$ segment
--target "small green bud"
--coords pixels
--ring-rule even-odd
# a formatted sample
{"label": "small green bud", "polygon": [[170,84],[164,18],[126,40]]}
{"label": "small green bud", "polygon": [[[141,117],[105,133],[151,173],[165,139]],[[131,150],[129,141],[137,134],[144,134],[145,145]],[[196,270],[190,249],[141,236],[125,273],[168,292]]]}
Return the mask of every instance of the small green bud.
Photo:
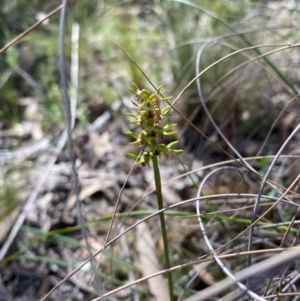
{"label": "small green bud", "polygon": [[134,94],[136,94],[136,91],[131,88],[128,89]]}
{"label": "small green bud", "polygon": [[170,149],[175,145],[179,142],[178,141],[174,141],[170,143],[167,145],[167,148]]}
{"label": "small green bud", "polygon": [[162,98],[161,100],[163,101],[167,101],[171,99],[172,99],[173,96],[169,96],[169,97]]}
{"label": "small green bud", "polygon": [[133,100],[131,100],[132,104],[137,107],[141,106],[136,102]]}
{"label": "small green bud", "polygon": [[[133,81],[132,84],[136,89],[136,91],[140,89],[139,88]],[[133,89],[133,91],[134,91],[134,90]]]}
{"label": "small green bud", "polygon": [[128,131],[125,132],[125,134],[135,139],[136,139],[140,136],[136,133],[134,132],[128,130]]}
{"label": "small green bud", "polygon": [[126,115],[130,117],[134,117],[134,118],[138,117],[138,115],[133,113],[127,112]]}
{"label": "small green bud", "polygon": [[129,119],[130,123],[134,124],[135,125],[139,125],[140,123],[140,121],[139,120]]}
{"label": "small green bud", "polygon": [[177,133],[176,132],[176,131],[171,132],[167,132],[165,131],[164,130],[163,135],[167,136],[171,136]]}
{"label": "small green bud", "polygon": [[131,145],[140,145],[141,143],[141,141],[140,140],[136,140],[136,141],[128,143]]}
{"label": "small green bud", "polygon": [[137,159],[140,157],[132,153],[128,153],[128,156],[136,160]]}
{"label": "small green bud", "polygon": [[168,124],[163,127],[164,130],[168,130],[176,126],[178,124],[172,123],[174,124]]}
{"label": "small green bud", "polygon": [[162,85],[160,85],[157,89],[158,94],[162,88]]}
{"label": "small green bud", "polygon": [[166,114],[169,113],[169,112],[171,108],[171,106],[167,106],[161,110],[162,114]]}
{"label": "small green bud", "polygon": [[179,154],[183,152],[183,150],[179,149],[177,150],[170,150],[171,152],[175,154]]}
{"label": "small green bud", "polygon": [[139,159],[136,163],[136,165],[144,165],[145,161],[144,157],[141,157],[140,160]]}

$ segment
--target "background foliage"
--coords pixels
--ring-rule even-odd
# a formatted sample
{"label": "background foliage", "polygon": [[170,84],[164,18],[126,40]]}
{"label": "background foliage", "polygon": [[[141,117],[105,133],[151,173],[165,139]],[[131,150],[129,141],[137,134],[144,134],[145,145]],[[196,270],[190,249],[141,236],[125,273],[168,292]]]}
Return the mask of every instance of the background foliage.
{"label": "background foliage", "polygon": [[[107,144],[109,150],[94,164],[89,162],[89,169],[100,172],[105,168],[118,174],[129,171],[126,146],[128,141],[124,133],[130,126],[124,113],[132,109],[130,105],[131,94],[128,89],[134,81],[140,88],[153,89],[130,58],[128,53],[156,86],[163,85],[163,94],[177,96],[196,75],[196,67],[201,71],[211,66],[200,78],[203,99],[213,119],[233,146],[244,157],[275,154],[299,123],[299,101],[298,97],[299,75],[299,1],[220,1],[199,0],[103,1],[70,1],[66,27],[66,73],[69,81],[71,76],[70,68],[72,45],[71,40],[72,28],[75,23],[80,25],[79,48],[79,80],[74,143],[81,163],[85,158],[101,152],[97,147],[92,148],[89,126],[107,111],[112,115],[111,126],[104,129],[113,136]],[[35,185],[37,177],[31,174],[46,164],[45,152],[37,153],[20,162],[16,154],[31,145],[41,142],[44,138],[56,139],[65,126],[58,71],[59,13],[45,22],[0,56],[0,222],[4,220],[21,205]],[[60,1],[39,1],[11,0],[3,3],[0,8],[0,49],[41,18],[60,5]],[[183,172],[213,163],[223,164],[229,157],[203,137],[177,114],[174,118],[179,125],[178,139],[188,158],[183,157],[183,162],[167,163],[167,176],[175,175],[169,170],[174,166]],[[195,80],[186,90],[175,105],[176,109],[214,142],[231,155],[236,155],[224,141],[211,122],[200,101]],[[225,204],[223,210],[233,210],[228,216],[219,212],[220,206],[206,201],[204,208],[206,213],[215,212],[216,218],[209,215],[207,223],[215,224],[218,245],[224,244],[250,224],[252,209],[244,210],[238,218],[233,208]],[[207,185],[204,195],[232,191],[257,193],[261,180],[252,174],[246,174],[242,181],[235,172],[223,171]],[[208,251],[192,237],[200,240],[198,230],[182,229],[181,235],[170,234],[175,265],[192,260]],[[30,234],[24,245],[30,255],[38,255],[33,251],[36,246],[31,237],[39,233],[40,241],[49,239],[46,244],[67,244],[72,252],[82,247],[79,236],[36,230],[42,225],[29,219],[23,231]],[[110,290],[127,280],[127,261],[122,259],[119,244],[115,255],[104,254],[117,263],[111,271],[105,266],[110,278],[102,279]],[[271,178],[286,188],[294,181],[300,164],[296,160],[292,162],[287,160],[275,166]],[[203,181],[204,172],[199,172],[191,177],[187,177],[179,183],[173,180],[176,196],[185,199],[194,196],[197,185],[196,180]],[[297,217],[296,208],[281,207],[266,216],[261,227],[278,222],[286,223]],[[180,281],[191,271],[187,268],[176,274],[176,296],[182,294],[186,297],[209,284],[196,283],[192,290],[186,292]],[[262,231],[269,243],[259,245],[257,249],[264,249],[267,245],[280,246],[279,240],[284,236],[282,227],[266,233]],[[186,211],[176,212],[173,223],[186,223],[186,214],[194,227],[198,222],[189,215],[195,214],[189,206]],[[57,199],[52,203],[54,207],[67,198],[69,186],[63,182],[55,191]],[[250,162],[261,175],[265,174],[271,159],[267,157]],[[298,132],[285,149],[285,154],[298,155]],[[213,266],[209,271],[215,281],[222,279],[224,275],[217,266]],[[253,59],[257,56],[287,45],[292,46],[261,59]],[[14,248],[18,251],[8,260],[25,261],[19,244]],[[64,151],[57,160],[56,167],[60,169],[68,156]],[[140,296],[151,299],[148,289],[140,286]],[[239,259],[231,264],[240,268],[245,267],[247,261]],[[278,193],[269,188],[263,192],[270,197],[278,197]],[[115,197],[106,197],[107,204],[114,205]],[[290,232],[287,247],[293,246],[293,236]],[[92,218],[87,222],[104,223],[108,220],[101,216],[104,220],[98,221]],[[129,268],[141,277],[141,271],[134,266]],[[261,46],[232,54],[236,51],[257,45]],[[115,149],[124,150],[124,154],[114,155]],[[196,66],[196,57],[201,54],[200,65]],[[107,141],[101,136],[95,145]],[[147,179],[147,171],[137,171]],[[135,183],[129,183],[127,188],[139,186]],[[153,234],[157,244],[159,250],[159,237]],[[58,263],[70,267],[74,263]],[[299,194],[299,187],[295,186],[294,192]],[[105,216],[111,213],[106,207]],[[119,192],[118,183],[113,188]],[[130,243],[134,244],[134,238],[130,237]],[[162,258],[161,253],[158,249],[158,257]],[[133,193],[129,199],[136,197]],[[103,192],[97,192],[102,197]]]}

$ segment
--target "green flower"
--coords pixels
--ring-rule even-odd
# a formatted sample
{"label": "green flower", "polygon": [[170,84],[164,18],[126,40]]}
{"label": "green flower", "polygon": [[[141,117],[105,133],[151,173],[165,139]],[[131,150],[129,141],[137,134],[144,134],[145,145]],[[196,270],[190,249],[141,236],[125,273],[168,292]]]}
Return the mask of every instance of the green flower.
{"label": "green flower", "polygon": [[163,118],[171,115],[170,113],[171,107],[169,106],[162,109],[160,107],[161,102],[171,99],[171,97],[163,98],[159,95],[162,86],[160,86],[155,94],[150,94],[150,91],[144,89],[140,90],[138,86],[133,83],[133,88],[129,89],[138,97],[132,101],[133,105],[139,109],[139,114],[131,113],[127,113],[129,120],[132,124],[140,126],[141,130],[140,134],[129,131],[125,133],[136,140],[130,144],[143,146],[145,150],[142,154],[138,156],[133,154],[128,155],[136,160],[136,164],[149,165],[150,158],[153,156],[164,155],[167,157],[172,153],[177,154],[183,151],[179,149],[175,150],[171,148],[179,141],[172,142],[167,145],[163,144],[164,137],[174,135],[177,131],[169,131],[177,125],[175,124],[168,124],[163,127],[160,124]]}

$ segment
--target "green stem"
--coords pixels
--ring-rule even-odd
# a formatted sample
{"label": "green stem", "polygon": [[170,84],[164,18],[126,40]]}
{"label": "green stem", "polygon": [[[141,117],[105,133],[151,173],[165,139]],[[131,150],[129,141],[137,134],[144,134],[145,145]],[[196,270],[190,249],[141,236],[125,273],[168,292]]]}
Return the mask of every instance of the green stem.
{"label": "green stem", "polygon": [[[161,181],[159,168],[158,163],[157,156],[152,156],[152,161],[153,165],[155,182],[156,190],[158,205],[159,210],[164,209],[163,202],[161,186]],[[162,212],[158,215],[160,216],[161,229],[164,247],[164,252],[166,268],[171,268],[169,253],[167,234],[165,221],[164,216],[164,212]],[[168,284],[170,299],[170,301],[174,301],[173,291],[173,287],[172,274],[170,271],[168,274],[167,272]]]}

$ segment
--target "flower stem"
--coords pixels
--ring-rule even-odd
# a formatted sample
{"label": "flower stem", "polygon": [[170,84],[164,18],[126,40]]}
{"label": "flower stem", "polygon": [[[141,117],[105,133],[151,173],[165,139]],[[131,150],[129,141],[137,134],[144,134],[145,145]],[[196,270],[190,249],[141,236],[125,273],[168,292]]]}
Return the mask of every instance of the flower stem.
{"label": "flower stem", "polygon": [[[161,180],[159,168],[158,163],[157,156],[153,155],[152,159],[154,174],[156,190],[158,205],[159,210],[163,209],[163,202],[161,186]],[[167,234],[165,221],[164,216],[164,212],[162,212],[158,215],[160,216],[161,229],[164,247],[165,264],[167,269],[171,268],[169,253]],[[173,288],[172,274],[170,271],[168,274],[167,272],[168,284],[170,298],[170,301],[174,301]]]}

